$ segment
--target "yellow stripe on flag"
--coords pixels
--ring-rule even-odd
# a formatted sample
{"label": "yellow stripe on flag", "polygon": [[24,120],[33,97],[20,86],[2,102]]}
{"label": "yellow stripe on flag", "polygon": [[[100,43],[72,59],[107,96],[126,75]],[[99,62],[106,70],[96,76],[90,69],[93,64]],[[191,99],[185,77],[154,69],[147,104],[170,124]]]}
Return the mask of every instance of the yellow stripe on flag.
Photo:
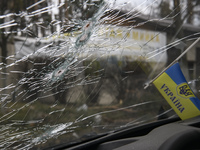
{"label": "yellow stripe on flag", "polygon": [[200,111],[198,109],[188,97],[184,98],[178,95],[177,92],[177,87],[178,85],[170,78],[168,74],[164,72],[162,75],[161,75],[153,82],[156,87],[162,95],[167,101],[177,114],[182,120],[194,117],[200,115]]}

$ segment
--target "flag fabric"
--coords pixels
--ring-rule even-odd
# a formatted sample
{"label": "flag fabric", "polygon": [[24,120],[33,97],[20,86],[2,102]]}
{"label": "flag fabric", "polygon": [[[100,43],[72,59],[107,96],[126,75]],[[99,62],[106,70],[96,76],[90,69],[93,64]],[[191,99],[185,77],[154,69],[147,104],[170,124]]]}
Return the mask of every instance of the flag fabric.
{"label": "flag fabric", "polygon": [[158,90],[170,105],[181,119],[183,120],[187,119],[200,115],[200,101],[195,95],[187,83],[187,82],[180,68],[179,63],[175,63],[156,79],[153,83],[156,87]]}

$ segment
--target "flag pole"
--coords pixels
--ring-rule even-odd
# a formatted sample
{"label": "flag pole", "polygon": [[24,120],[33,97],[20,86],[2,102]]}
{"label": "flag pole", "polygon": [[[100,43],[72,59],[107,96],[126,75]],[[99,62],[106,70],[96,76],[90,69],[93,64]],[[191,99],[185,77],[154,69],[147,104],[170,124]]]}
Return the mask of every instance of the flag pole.
{"label": "flag pole", "polygon": [[145,85],[144,89],[147,89],[149,87],[152,82],[153,82],[163,73],[175,63],[182,57],[183,57],[183,55],[187,53],[191,48],[199,42],[200,38],[200,37],[194,41],[184,52],[171,63],[164,69],[154,78]]}

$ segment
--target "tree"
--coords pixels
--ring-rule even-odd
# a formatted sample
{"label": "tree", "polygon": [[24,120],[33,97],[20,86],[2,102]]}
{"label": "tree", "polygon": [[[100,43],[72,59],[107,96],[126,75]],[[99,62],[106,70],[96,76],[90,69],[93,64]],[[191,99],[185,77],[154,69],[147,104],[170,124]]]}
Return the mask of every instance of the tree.
{"label": "tree", "polygon": [[74,19],[74,18],[82,20],[86,20],[90,18],[95,14],[93,13],[96,13],[100,5],[103,1],[104,0],[95,0],[97,1],[91,0],[86,0],[88,1],[80,0],[67,0],[68,6],[70,6],[68,12],[68,17]]}
{"label": "tree", "polygon": [[160,17],[162,18],[166,17],[170,15],[171,17],[170,13],[171,15],[172,9],[171,11],[169,1],[165,1],[165,0],[161,2],[159,6],[160,10]]}
{"label": "tree", "polygon": [[[0,84],[1,89],[2,87],[4,88],[8,85],[11,80],[12,76],[7,76],[8,73],[9,75],[9,70],[14,68],[11,67],[7,68],[7,67],[11,62],[7,59],[10,52],[12,52],[8,48],[8,43],[10,42],[14,42],[12,41],[14,34],[15,36],[19,30],[22,34],[22,35],[26,35],[30,36],[28,32],[28,31],[32,30],[27,28],[27,25],[31,25],[30,24],[38,21],[38,19],[34,16],[31,18],[27,19],[26,16],[40,7],[39,5],[30,9],[27,8],[40,0],[30,0],[26,1],[22,0],[1,0],[0,3],[0,52],[2,57],[1,58],[1,73],[0,75],[2,80],[1,80]],[[0,92],[2,97],[9,92],[8,90],[4,90]],[[43,4],[39,4],[42,5],[46,5],[44,2]],[[33,31],[32,33],[37,33]],[[25,30],[22,33],[21,31]],[[33,18],[35,17],[36,19]],[[13,63],[14,59],[12,62]]]}
{"label": "tree", "polygon": [[3,24],[9,25],[8,21],[14,21],[10,23],[11,27],[8,27],[4,26],[1,28],[0,29],[0,46],[2,57],[2,61],[5,66],[7,63],[6,59],[8,51],[7,46],[8,41],[12,36],[14,32],[15,34],[18,28],[22,29],[26,27],[26,23],[24,17],[25,16],[20,16],[20,13],[26,11],[26,7],[29,5],[33,4],[35,1],[36,0],[30,0],[25,2],[22,0],[1,0],[0,3],[0,16],[2,16],[0,19],[0,25],[5,25]]}

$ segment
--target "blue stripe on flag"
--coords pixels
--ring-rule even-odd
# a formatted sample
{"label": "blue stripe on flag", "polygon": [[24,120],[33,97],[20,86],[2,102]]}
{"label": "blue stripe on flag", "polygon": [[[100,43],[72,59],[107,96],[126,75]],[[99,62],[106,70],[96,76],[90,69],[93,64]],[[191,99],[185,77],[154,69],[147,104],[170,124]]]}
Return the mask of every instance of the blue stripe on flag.
{"label": "blue stripe on flag", "polygon": [[200,110],[200,100],[198,98],[192,97],[194,98],[190,98],[190,99],[196,107]]}
{"label": "blue stripe on flag", "polygon": [[175,64],[168,69],[167,68],[166,72],[174,82],[178,85],[184,82],[186,82],[187,84],[187,82],[180,68],[179,63],[177,63]]}

